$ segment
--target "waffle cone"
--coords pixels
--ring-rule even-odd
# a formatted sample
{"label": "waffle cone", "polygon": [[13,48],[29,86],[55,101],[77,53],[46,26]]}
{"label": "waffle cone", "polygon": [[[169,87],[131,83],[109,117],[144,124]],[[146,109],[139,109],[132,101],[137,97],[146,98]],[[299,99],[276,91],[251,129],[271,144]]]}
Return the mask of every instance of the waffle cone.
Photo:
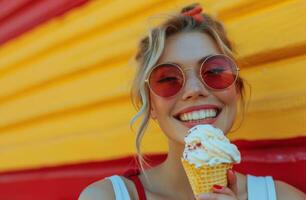
{"label": "waffle cone", "polygon": [[183,159],[182,158],[182,163],[185,171],[189,180],[189,182],[192,188],[194,195],[197,195],[201,193],[205,193],[212,192],[212,186],[216,184],[222,186],[227,186],[227,170],[232,168],[233,164],[227,163],[220,164],[212,166],[206,165],[204,165],[198,168],[194,165]]}

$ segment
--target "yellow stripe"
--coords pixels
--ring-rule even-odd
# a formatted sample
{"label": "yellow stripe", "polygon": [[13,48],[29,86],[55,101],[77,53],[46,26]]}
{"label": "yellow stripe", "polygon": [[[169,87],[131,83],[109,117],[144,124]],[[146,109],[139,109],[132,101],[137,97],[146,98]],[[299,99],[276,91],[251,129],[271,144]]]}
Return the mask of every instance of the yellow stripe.
{"label": "yellow stripe", "polygon": [[[129,101],[129,88],[134,68],[131,58],[135,53],[138,40],[142,37],[148,28],[165,18],[165,13],[174,12],[190,1],[181,0],[173,1],[132,1],[127,4],[124,0],[116,1],[94,1],[60,18],[55,19],[12,41],[3,46],[0,51],[0,136],[0,171],[62,164],[113,158],[128,155],[134,152],[134,134],[129,128],[129,121],[135,112]],[[305,135],[306,131],[304,124],[306,113],[305,99],[306,57],[305,19],[306,2],[302,0],[287,1],[223,0],[208,0],[202,2],[206,11],[223,20],[230,36],[236,47],[242,75],[252,86],[252,97],[247,115],[241,128],[229,135],[233,139],[252,139],[285,138],[300,135]],[[166,152],[166,140],[155,123],[150,127],[144,142],[145,152]]]}
{"label": "yellow stripe", "polygon": [[298,136],[306,136],[306,129],[305,125],[306,113],[306,86],[305,82],[306,78],[306,55],[303,56],[295,57],[246,69],[242,71],[242,75],[251,86],[251,96],[247,114],[242,127],[235,133],[231,134],[232,139],[253,139],[286,138]]}

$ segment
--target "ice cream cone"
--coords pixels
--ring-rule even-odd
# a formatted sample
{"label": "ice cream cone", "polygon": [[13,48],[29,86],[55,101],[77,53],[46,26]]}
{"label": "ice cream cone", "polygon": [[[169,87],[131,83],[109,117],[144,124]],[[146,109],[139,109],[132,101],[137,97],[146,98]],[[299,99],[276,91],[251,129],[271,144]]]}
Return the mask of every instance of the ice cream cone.
{"label": "ice cream cone", "polygon": [[182,163],[188,178],[193,191],[194,195],[197,195],[201,193],[205,193],[212,192],[212,186],[216,184],[222,186],[227,186],[227,170],[232,168],[233,164],[229,163],[219,164],[212,166],[206,165],[202,165],[202,166],[197,168],[195,165],[190,163],[186,160],[182,159]]}

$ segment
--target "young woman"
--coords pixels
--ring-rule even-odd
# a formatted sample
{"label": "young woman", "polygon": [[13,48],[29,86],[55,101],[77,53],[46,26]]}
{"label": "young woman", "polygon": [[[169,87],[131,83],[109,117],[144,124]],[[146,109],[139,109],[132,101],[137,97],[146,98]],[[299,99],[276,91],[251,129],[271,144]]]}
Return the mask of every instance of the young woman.
{"label": "young woman", "polygon": [[225,134],[229,132],[235,120],[237,108],[240,102],[244,103],[244,84],[238,73],[238,69],[233,58],[231,45],[225,34],[222,25],[203,12],[199,5],[193,5],[183,9],[179,15],[174,16],[165,23],[153,29],[149,35],[141,41],[136,59],[140,65],[133,84],[132,93],[135,104],[139,110],[134,120],[142,115],[142,121],[139,128],[136,142],[140,161],[142,160],[140,149],[141,139],[145,133],[145,129],[150,118],[156,120],[164,133],[167,137],[169,149],[167,158],[163,163],[155,167],[124,176],[113,176],[89,185],[81,194],[78,200],[98,200],[102,199],[127,200],[131,199],[150,200],[189,200],[197,198],[203,200],[294,200],[305,200],[306,196],[300,191],[282,181],[275,181],[270,177],[260,177],[248,176],[229,170],[228,174],[228,187],[222,187],[215,185],[212,193],[201,194],[195,197],[181,163],[181,158],[184,147],[184,137],[189,129],[198,124],[210,124],[222,130]]}

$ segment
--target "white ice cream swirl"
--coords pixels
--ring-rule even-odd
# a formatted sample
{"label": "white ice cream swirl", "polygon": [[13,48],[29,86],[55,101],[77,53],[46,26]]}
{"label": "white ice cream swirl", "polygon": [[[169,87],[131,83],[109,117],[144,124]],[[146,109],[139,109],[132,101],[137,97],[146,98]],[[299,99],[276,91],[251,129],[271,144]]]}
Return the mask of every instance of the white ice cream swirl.
{"label": "white ice cream swirl", "polygon": [[230,143],[229,139],[225,137],[223,131],[210,125],[198,125],[193,127],[188,131],[188,135],[185,138],[185,148],[183,154],[183,159],[188,160],[190,164],[195,164],[196,167],[200,167],[204,164],[209,165],[214,165],[222,163],[240,163],[241,159],[240,153],[236,146]]}

